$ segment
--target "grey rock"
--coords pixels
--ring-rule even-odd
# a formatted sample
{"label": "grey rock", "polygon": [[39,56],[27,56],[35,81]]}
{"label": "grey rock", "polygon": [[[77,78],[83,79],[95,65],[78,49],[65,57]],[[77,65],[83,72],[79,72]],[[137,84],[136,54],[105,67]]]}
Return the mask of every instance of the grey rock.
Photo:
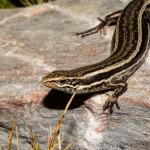
{"label": "grey rock", "polygon": [[[103,17],[112,12],[123,8],[130,1],[110,0],[92,0],[65,0],[67,1],[59,0],[45,4],[26,8],[6,10],[0,10],[0,99],[0,145],[2,149],[6,149],[8,145],[8,138],[12,123],[12,118],[15,116],[17,124],[19,137],[19,148],[22,150],[27,150],[31,149],[31,137],[29,127],[31,126],[33,131],[36,135],[40,144],[42,144],[42,149],[46,150],[48,144],[47,139],[49,128],[49,121],[50,119],[52,131],[54,131],[56,123],[61,115],[66,104],[71,96],[60,92],[53,91],[41,85],[40,80],[45,74],[56,69],[70,69],[98,62],[109,56],[110,52],[111,42],[114,27],[110,27],[107,31],[107,35],[101,36],[97,34],[84,38],[76,37],[75,33],[92,27],[98,24],[97,17]],[[76,97],[66,114],[64,122],[60,130],[60,135],[63,140],[62,147],[66,147],[68,144],[72,144],[71,150],[118,150],[148,150],[150,146],[150,66],[149,57],[145,63],[128,82],[129,86],[128,91],[118,99],[121,106],[121,110],[115,109],[112,115],[107,114],[102,114],[102,107],[106,99],[106,95],[98,95],[87,100],[87,97]],[[17,149],[16,133],[12,142],[12,149]],[[85,100],[92,106],[91,110],[86,108],[84,104]]]}

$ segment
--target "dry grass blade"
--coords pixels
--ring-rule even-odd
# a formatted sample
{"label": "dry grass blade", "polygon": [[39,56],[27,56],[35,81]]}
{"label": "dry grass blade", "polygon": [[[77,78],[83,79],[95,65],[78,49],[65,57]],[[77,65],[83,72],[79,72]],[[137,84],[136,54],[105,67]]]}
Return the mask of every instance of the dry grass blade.
{"label": "dry grass blade", "polygon": [[61,150],[61,138],[59,133],[58,135],[58,143],[59,147],[58,145],[59,150]]}
{"label": "dry grass blade", "polygon": [[12,149],[11,148],[12,141],[14,133],[14,132],[16,125],[16,121],[14,117],[13,120],[13,121],[11,130],[9,135],[8,146],[8,150]]}
{"label": "dry grass blade", "polygon": [[42,148],[41,144],[38,143],[35,133],[34,134],[30,125],[30,129],[32,141],[31,143],[33,150],[42,150]]}
{"label": "dry grass blade", "polygon": [[70,144],[63,150],[69,150],[71,148],[71,144]]}
{"label": "dry grass blade", "polygon": [[56,125],[56,127],[52,138],[50,142],[49,149],[49,150],[53,150],[54,143],[59,132],[59,130],[63,122],[64,116],[68,109],[72,101],[75,96],[76,92],[71,96],[71,97],[66,106],[65,109],[58,122]]}
{"label": "dry grass blade", "polygon": [[17,147],[17,150],[19,150],[19,140],[18,129],[16,125],[16,132],[17,144],[16,143]]}
{"label": "dry grass blade", "polygon": [[31,137],[32,141],[31,140],[31,145],[33,149],[34,150],[35,150],[36,146],[35,142],[36,144],[35,140],[36,142],[35,136],[32,130],[32,129],[31,125],[29,128],[30,128]]}
{"label": "dry grass blade", "polygon": [[53,147],[52,149],[54,150],[55,148],[59,149],[59,145],[63,143],[63,140],[61,140],[60,143],[56,143]]}

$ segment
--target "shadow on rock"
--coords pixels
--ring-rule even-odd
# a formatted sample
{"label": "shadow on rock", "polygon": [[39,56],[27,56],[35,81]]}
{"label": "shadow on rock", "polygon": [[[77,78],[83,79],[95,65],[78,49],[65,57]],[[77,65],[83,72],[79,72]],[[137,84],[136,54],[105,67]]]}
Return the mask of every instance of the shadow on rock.
{"label": "shadow on rock", "polygon": [[[48,108],[55,109],[64,109],[67,103],[70,99],[72,95],[70,94],[69,94],[62,92],[54,90],[51,90],[45,97],[43,101],[43,105]],[[81,106],[85,100],[89,99],[91,96],[91,94],[83,94],[81,95],[76,95],[73,100],[69,108],[69,109],[73,109]]]}
{"label": "shadow on rock", "polygon": [[[43,100],[43,105],[48,108],[55,109],[64,109],[66,105],[70,99],[72,95],[70,94],[65,93],[60,91],[55,90],[51,90],[45,97]],[[84,102],[85,101],[88,99],[89,99],[96,94],[102,94],[108,91],[102,91],[102,92],[86,94],[82,94],[76,95],[75,96],[69,108],[69,109],[73,109],[81,106]]]}

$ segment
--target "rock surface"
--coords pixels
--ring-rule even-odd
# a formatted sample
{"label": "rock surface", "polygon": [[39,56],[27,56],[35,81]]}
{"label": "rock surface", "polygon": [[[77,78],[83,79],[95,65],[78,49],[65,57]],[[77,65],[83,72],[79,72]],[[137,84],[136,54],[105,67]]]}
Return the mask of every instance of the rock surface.
{"label": "rock surface", "polygon": [[[70,95],[51,90],[41,85],[40,81],[43,75],[56,69],[70,69],[85,65],[91,64],[102,60],[110,54],[111,38],[115,27],[108,28],[107,35],[101,36],[97,34],[82,39],[75,36],[76,32],[85,30],[98,24],[96,17],[105,15],[112,12],[123,8],[130,1],[112,0],[85,0],[58,0],[53,2],[37,6],[26,8],[6,10],[0,10],[0,99],[0,145],[2,149],[6,149],[8,144],[8,137],[12,122],[12,117],[15,116],[17,124],[19,137],[19,148],[22,150],[27,150],[31,149],[31,137],[29,127],[30,125],[33,131],[36,135],[40,144],[42,144],[42,149],[47,149],[47,137],[49,129],[49,119],[51,122],[51,128],[55,130],[55,125],[65,106],[70,97]],[[86,96],[80,97],[76,97],[73,103],[65,116],[64,124],[62,126],[60,132],[61,137],[64,141],[61,146],[65,148],[68,144],[72,144],[71,150],[129,150],[149,150],[150,146],[150,63],[148,57],[145,63],[128,82],[128,91],[122,96],[119,99],[121,110],[114,109],[114,115],[102,114],[102,107],[106,99],[106,95],[98,95],[88,100],[94,108],[92,111],[86,108],[83,104],[87,98]],[[15,136],[13,142],[12,149],[17,149],[17,143]]]}

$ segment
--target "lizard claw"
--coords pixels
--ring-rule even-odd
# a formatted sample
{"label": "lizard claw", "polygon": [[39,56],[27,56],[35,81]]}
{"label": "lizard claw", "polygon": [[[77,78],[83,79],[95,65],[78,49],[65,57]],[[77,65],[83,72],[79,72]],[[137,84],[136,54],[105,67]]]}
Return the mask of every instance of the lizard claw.
{"label": "lizard claw", "polygon": [[97,26],[88,30],[82,32],[78,32],[77,31],[76,36],[80,36],[79,35],[83,38],[83,37],[97,33],[98,33],[99,30],[100,32],[100,34],[106,34],[106,32],[105,28],[107,25],[107,21],[104,20],[100,18],[97,18],[100,22]]}
{"label": "lizard claw", "polygon": [[120,107],[117,101],[118,98],[117,97],[113,97],[107,94],[108,96],[108,98],[105,103],[103,107],[103,111],[107,110],[108,108],[111,114],[113,113],[113,109],[114,103],[119,111]]}

